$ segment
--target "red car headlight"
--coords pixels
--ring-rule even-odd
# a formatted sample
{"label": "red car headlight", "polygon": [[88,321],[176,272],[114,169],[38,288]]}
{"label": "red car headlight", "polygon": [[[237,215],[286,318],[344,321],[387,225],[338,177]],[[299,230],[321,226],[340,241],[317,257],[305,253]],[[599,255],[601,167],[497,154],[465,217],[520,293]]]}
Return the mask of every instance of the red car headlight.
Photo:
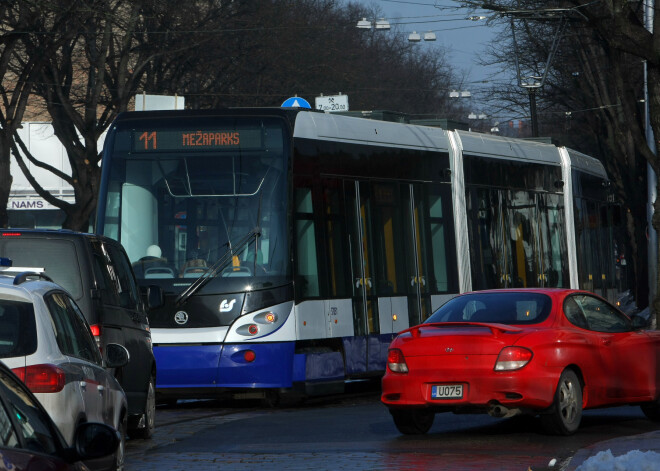
{"label": "red car headlight", "polygon": [[395,373],[405,374],[408,373],[408,368],[406,363],[405,358],[401,350],[394,348],[388,350],[388,358],[387,362],[389,370]]}
{"label": "red car headlight", "polygon": [[522,347],[505,347],[499,354],[495,366],[495,371],[509,371],[521,369],[530,361],[533,356],[532,350]]}

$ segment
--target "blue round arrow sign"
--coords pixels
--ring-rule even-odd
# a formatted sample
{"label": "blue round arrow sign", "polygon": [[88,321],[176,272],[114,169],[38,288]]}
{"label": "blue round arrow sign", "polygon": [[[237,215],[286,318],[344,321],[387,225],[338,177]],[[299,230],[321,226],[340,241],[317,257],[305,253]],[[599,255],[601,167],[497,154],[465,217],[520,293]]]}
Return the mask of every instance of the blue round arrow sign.
{"label": "blue round arrow sign", "polygon": [[311,109],[311,107],[310,103],[306,100],[302,98],[298,97],[291,97],[286,100],[282,103],[281,107],[307,108]]}

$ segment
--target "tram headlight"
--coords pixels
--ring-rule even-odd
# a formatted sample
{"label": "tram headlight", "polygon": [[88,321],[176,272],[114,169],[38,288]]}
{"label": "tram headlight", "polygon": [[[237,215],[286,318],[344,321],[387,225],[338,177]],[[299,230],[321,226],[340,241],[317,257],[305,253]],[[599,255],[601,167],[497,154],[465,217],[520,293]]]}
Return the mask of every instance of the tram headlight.
{"label": "tram headlight", "polygon": [[270,311],[266,312],[264,312],[259,314],[254,317],[254,321],[258,323],[265,324],[273,324],[277,322],[278,318],[276,314]]}
{"label": "tram headlight", "polygon": [[259,335],[267,335],[277,329],[284,319],[281,319],[277,313],[272,311],[264,311],[250,317],[243,317],[240,322],[246,322],[246,323],[236,327],[235,332],[240,335],[248,337],[253,337]]}

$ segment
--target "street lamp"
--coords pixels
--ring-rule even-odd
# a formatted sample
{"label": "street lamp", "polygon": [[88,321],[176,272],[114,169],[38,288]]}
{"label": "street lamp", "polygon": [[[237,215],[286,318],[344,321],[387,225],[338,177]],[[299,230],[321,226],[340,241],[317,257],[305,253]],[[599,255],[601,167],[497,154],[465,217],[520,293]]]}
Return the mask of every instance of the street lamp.
{"label": "street lamp", "polygon": [[423,36],[418,33],[414,30],[408,37],[408,41],[411,42],[420,42],[423,37],[424,41],[434,41],[436,40],[436,36],[434,32],[429,31],[424,33]]}
{"label": "street lamp", "polygon": [[390,30],[390,24],[385,18],[381,18],[377,20],[371,21],[366,18],[361,19],[363,20],[358,21],[357,28],[364,29],[372,29],[372,27],[378,30]]}
{"label": "street lamp", "polygon": [[[520,87],[527,89],[529,97],[530,107],[530,114],[532,125],[532,137],[538,137],[538,122],[536,108],[536,94],[538,89],[542,87],[546,79],[551,62],[556,51],[565,26],[568,21],[568,10],[564,9],[547,9],[543,10],[512,10],[505,13],[510,16],[510,24],[514,48],[514,56],[518,82]],[[526,77],[524,82],[521,76],[521,69],[518,57],[519,53],[515,30],[515,18],[526,20],[527,19],[556,19],[560,20],[554,35],[553,40],[543,71],[542,76],[532,76]]]}
{"label": "street lamp", "polygon": [[[408,42],[419,42],[423,39],[425,41],[436,41],[437,38],[435,33],[432,31],[428,31],[421,35],[414,30],[408,37]],[[466,20],[477,21],[482,20],[488,18],[485,16],[472,16],[465,18]]]}
{"label": "street lamp", "polygon": [[463,90],[464,91],[451,90],[449,93],[449,97],[452,98],[467,98],[471,97],[471,93],[472,92]]}
{"label": "street lamp", "polygon": [[520,86],[527,89],[529,98],[532,133],[533,138],[539,136],[537,112],[536,107],[536,92],[543,84],[544,77],[532,76],[528,76],[525,81],[520,80]]}

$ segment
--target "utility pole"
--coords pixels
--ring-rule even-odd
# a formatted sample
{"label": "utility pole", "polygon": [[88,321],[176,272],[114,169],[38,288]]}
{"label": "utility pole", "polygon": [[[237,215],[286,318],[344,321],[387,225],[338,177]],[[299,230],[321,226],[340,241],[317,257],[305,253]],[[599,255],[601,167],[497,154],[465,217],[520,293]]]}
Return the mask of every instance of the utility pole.
{"label": "utility pole", "polygon": [[[548,57],[545,63],[542,75],[538,76],[527,76],[523,82],[519,60],[519,52],[515,32],[515,19],[545,19],[545,17],[530,16],[537,11],[528,11],[512,10],[502,14],[510,15],[510,21],[514,46],[514,56],[516,67],[518,85],[523,88],[527,88],[530,106],[530,116],[532,127],[532,137],[539,137],[538,120],[536,102],[536,96],[537,90],[543,86],[549,70],[551,62],[557,49],[564,27],[567,21],[563,15],[558,17],[560,21],[555,33]],[[553,10],[553,14],[550,18],[557,19],[554,15],[557,11]]]}
{"label": "utility pole", "polygon": [[532,137],[539,137],[538,120],[536,109],[536,88],[528,88],[529,99],[530,105],[530,111],[532,127]]}

